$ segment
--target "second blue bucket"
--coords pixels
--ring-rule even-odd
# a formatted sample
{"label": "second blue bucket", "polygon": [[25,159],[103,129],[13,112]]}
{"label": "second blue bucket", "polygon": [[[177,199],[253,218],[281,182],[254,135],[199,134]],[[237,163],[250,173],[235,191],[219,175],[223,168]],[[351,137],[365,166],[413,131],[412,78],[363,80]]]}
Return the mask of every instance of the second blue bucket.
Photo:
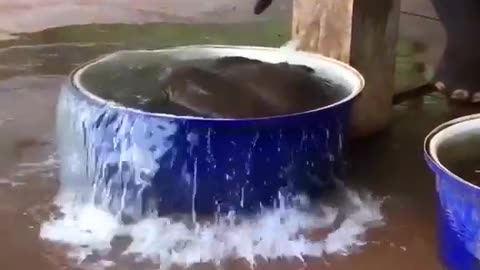
{"label": "second blue bucket", "polygon": [[[157,211],[160,215],[174,213],[210,213],[233,210],[250,212],[273,205],[278,201],[279,194],[294,194],[298,192],[308,192],[315,196],[331,187],[343,164],[342,151],[353,100],[361,91],[364,85],[363,77],[350,66],[320,55],[303,52],[285,52],[278,48],[213,46],[191,46],[152,51],[131,51],[119,52],[86,64],[75,71],[63,88],[58,107],[58,133],[62,184],[65,188],[83,195],[84,199],[93,194],[94,201],[114,212],[136,218],[150,211]],[[208,59],[226,56],[239,56],[273,63],[284,62],[309,66],[315,70],[316,75],[331,81],[344,96],[342,100],[328,106],[301,113],[264,118],[246,119],[216,119],[143,112],[97,97],[84,87],[85,73],[100,70],[109,76],[114,76],[116,67],[140,67],[147,61],[161,61],[162,57],[172,57],[179,60]]]}
{"label": "second blue bucket", "polygon": [[[477,146],[466,143],[467,138],[480,140],[480,114],[477,114],[453,120],[442,125],[433,130],[427,137],[425,141],[425,154],[427,162],[436,177],[437,203],[438,207],[437,218],[438,249],[441,260],[445,267],[450,270],[480,270],[480,187],[468,182],[452,172],[445,157],[439,154],[442,148],[449,152],[453,159],[464,159],[474,155],[478,156],[480,150]],[[463,144],[464,149],[456,150]],[[480,163],[477,168],[480,169]]]}

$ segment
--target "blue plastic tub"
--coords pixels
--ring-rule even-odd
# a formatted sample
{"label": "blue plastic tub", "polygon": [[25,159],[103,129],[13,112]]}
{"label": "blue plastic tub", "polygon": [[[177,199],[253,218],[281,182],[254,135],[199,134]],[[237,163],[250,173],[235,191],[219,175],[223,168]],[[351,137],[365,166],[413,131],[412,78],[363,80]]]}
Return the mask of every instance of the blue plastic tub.
{"label": "blue plastic tub", "polygon": [[[103,205],[112,211],[135,218],[151,211],[156,211],[161,215],[175,213],[212,213],[218,211],[254,211],[278,203],[279,194],[285,195],[306,192],[316,196],[334,185],[335,177],[340,173],[343,164],[342,153],[345,135],[353,100],[361,91],[364,85],[363,77],[348,65],[319,55],[302,52],[285,52],[278,48],[211,46],[189,46],[155,51],[126,51],[113,54],[87,64],[74,71],[63,88],[58,107],[58,125],[59,151],[61,159],[61,177],[64,187],[84,196],[78,196],[86,200],[93,191],[95,202]],[[224,56],[241,56],[269,62],[286,62],[306,65],[315,69],[318,75],[329,79],[341,86],[338,91],[346,91],[345,98],[337,103],[310,111],[296,114],[265,118],[247,119],[210,119],[195,117],[148,113],[122,106],[95,96],[82,86],[82,73],[105,61],[113,61],[118,65],[136,65],[139,59],[158,59],[166,55],[182,59],[214,58]]]}
{"label": "blue plastic tub", "polygon": [[[480,269],[480,188],[464,180],[451,172],[442,163],[438,156],[438,148],[450,142],[455,138],[466,135],[480,136],[480,114],[477,114],[453,120],[446,123],[433,130],[427,137],[425,141],[425,154],[428,165],[434,173],[436,177],[437,202],[438,207],[437,222],[438,246],[440,257],[444,266],[451,270],[475,270]],[[480,151],[480,149],[471,149],[474,151]]]}

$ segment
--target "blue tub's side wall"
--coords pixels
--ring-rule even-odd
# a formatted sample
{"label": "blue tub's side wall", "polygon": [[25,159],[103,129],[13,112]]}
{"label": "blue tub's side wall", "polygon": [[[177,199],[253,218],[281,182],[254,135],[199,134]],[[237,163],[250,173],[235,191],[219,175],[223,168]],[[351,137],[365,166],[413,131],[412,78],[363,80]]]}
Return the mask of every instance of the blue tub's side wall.
{"label": "blue tub's side wall", "polygon": [[57,111],[57,128],[58,146],[60,158],[60,176],[63,189],[71,189],[75,196],[80,196],[82,200],[91,200],[117,214],[121,213],[134,218],[141,216],[147,211],[152,210],[150,198],[153,180],[159,168],[158,159],[162,158],[173,146],[173,140],[178,128],[177,123],[164,119],[153,119],[130,113],[122,113],[108,106],[100,106],[78,94],[69,84],[62,88]]}
{"label": "blue tub's side wall", "polygon": [[[98,104],[84,96],[69,83],[63,88],[58,112],[59,134],[66,133],[71,136],[60,141],[60,148],[65,148],[63,160],[69,160],[64,155],[70,155],[72,144],[76,144],[73,151],[82,157],[83,181],[90,181],[96,202],[116,213],[120,213],[134,218],[153,210],[163,214],[174,212],[187,212],[210,213],[219,210],[252,211],[262,206],[270,206],[276,203],[280,191],[283,195],[308,192],[315,196],[334,185],[334,179],[342,171],[342,157],[345,129],[352,102],[347,102],[335,107],[307,114],[263,120],[225,121],[189,120],[155,116]],[[75,174],[67,164],[63,164],[67,174]],[[66,178],[82,180],[81,176]]]}
{"label": "blue tub's side wall", "polygon": [[437,202],[438,207],[437,220],[437,229],[439,252],[443,264],[451,270],[480,270],[480,191],[458,180],[440,167],[427,155],[427,161],[430,167],[436,176]]}

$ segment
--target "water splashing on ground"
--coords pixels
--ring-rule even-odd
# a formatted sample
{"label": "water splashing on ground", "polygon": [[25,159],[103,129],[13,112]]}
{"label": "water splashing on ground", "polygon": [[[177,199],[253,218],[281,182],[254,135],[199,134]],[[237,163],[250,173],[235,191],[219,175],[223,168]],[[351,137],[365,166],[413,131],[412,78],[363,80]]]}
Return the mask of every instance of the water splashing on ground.
{"label": "water splashing on ground", "polygon": [[299,198],[296,205],[289,207],[282,203],[275,209],[264,209],[260,214],[249,217],[238,216],[233,212],[213,220],[202,220],[192,224],[188,218],[159,217],[155,215],[148,216],[132,224],[124,224],[115,216],[89,202],[81,202],[76,199],[76,194],[65,192],[58,195],[55,202],[63,215],[59,217],[53,217],[42,225],[40,234],[43,239],[69,245],[70,249],[69,253],[70,257],[80,263],[87,261],[93,254],[98,256],[94,261],[98,266],[110,261],[108,255],[112,250],[111,242],[117,237],[129,238],[127,247],[123,249],[121,256],[133,255],[137,262],[150,261],[161,266],[165,269],[173,265],[184,267],[189,267],[198,263],[212,263],[220,266],[226,259],[243,259],[253,267],[258,259],[272,260],[281,258],[298,259],[305,263],[305,257],[321,257],[328,254],[337,254],[348,255],[352,248],[365,245],[364,236],[369,227],[381,225],[383,221],[381,210],[382,200],[373,198],[370,194],[362,194],[345,188],[339,193],[344,198],[334,204],[329,203],[311,204],[304,198]]}

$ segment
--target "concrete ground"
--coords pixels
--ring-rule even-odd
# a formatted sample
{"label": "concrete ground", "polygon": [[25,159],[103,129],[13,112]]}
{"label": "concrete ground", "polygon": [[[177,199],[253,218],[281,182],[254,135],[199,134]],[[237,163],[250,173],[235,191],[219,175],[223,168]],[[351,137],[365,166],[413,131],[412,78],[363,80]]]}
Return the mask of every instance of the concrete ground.
{"label": "concrete ground", "polygon": [[[104,28],[100,26],[92,29],[75,27],[20,36],[20,41],[4,41],[0,50],[0,221],[0,269],[10,270],[17,269],[56,270],[73,268],[66,262],[63,249],[38,240],[39,225],[50,213],[50,202],[58,187],[55,175],[55,163],[48,157],[54,152],[53,139],[55,103],[60,86],[71,69],[83,61],[119,48],[140,46],[150,32],[141,33],[143,28],[123,28],[119,30],[114,26]],[[371,139],[354,145],[350,148],[348,181],[351,185],[368,189],[380,196],[390,196],[385,205],[386,226],[371,231],[367,238],[369,244],[351,256],[331,256],[324,260],[311,263],[308,269],[355,269],[359,270],[402,269],[442,269],[437,260],[435,242],[434,180],[423,161],[422,142],[426,134],[436,125],[454,117],[480,111],[474,107],[455,107],[436,94],[416,99],[396,106],[391,128]],[[259,19],[250,15],[252,0],[235,2],[228,0],[198,1],[195,10],[188,8],[191,0],[145,1],[136,1],[135,8],[127,1],[103,1],[101,5],[93,1],[28,0],[14,1],[0,0],[0,33],[6,37],[21,32],[34,32],[50,27],[74,24],[105,23],[141,23],[155,21],[194,22],[230,22]],[[425,49],[415,55],[424,63],[433,66],[437,63],[444,45],[444,33],[431,7],[426,0],[403,0],[402,9],[406,12],[401,19],[401,37],[424,45]],[[111,36],[104,42],[89,42],[104,38],[113,32],[121,34],[135,32],[137,39],[128,44]],[[269,18],[284,18],[288,12],[288,3],[276,4],[268,14]],[[287,265],[274,264],[261,267],[265,269],[289,269]],[[274,36],[269,42],[281,42]],[[93,36],[87,37],[78,38],[82,34]]]}

